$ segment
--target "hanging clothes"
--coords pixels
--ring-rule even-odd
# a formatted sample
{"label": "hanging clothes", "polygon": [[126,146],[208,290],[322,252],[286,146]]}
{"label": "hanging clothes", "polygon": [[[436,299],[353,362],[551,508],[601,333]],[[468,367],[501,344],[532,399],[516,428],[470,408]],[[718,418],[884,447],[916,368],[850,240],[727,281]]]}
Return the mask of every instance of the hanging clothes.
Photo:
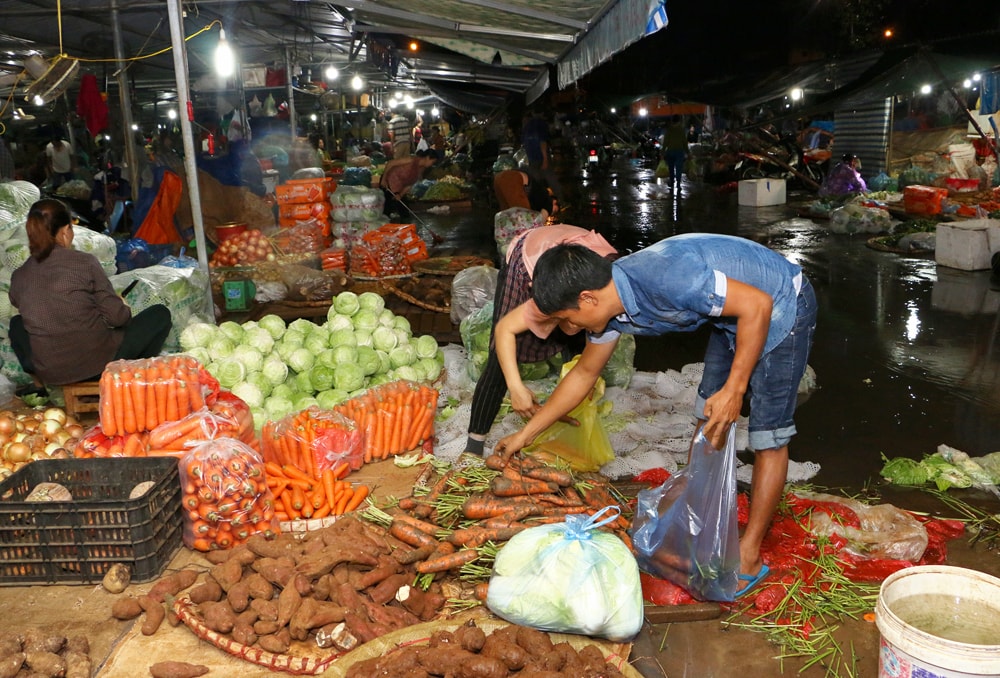
{"label": "hanging clothes", "polygon": [[95,137],[108,127],[108,121],[109,109],[99,90],[95,75],[87,73],[81,77],[80,88],[76,103],[76,111],[84,120],[87,129],[91,136]]}

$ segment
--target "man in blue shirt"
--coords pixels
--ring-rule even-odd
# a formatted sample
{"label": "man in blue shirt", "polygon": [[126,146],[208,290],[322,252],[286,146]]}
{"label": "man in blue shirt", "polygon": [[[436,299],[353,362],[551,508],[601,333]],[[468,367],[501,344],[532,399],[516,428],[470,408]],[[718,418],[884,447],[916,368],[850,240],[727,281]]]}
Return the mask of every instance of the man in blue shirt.
{"label": "man in blue shirt", "polygon": [[581,246],[559,245],[545,252],[536,263],[532,296],[539,310],[565,331],[588,330],[588,341],[581,357],[543,406],[536,406],[525,428],[499,441],[495,452],[508,457],[532,442],[536,436],[574,408],[591,391],[622,333],[646,335],[691,331],[707,323],[713,326],[694,412],[709,441],[720,450],[730,426],[738,419],[746,393],[750,392],[750,445],[755,452],[749,520],[740,544],[740,576],[745,585],[736,595],[743,593],[768,574],[759,550],[784,489],[788,463],[788,443],[796,431],[793,419],[798,385],[806,366],[816,322],[816,301],[811,285],[798,266],[764,246],[742,238],[713,234],[687,234],[673,237],[611,263]]}

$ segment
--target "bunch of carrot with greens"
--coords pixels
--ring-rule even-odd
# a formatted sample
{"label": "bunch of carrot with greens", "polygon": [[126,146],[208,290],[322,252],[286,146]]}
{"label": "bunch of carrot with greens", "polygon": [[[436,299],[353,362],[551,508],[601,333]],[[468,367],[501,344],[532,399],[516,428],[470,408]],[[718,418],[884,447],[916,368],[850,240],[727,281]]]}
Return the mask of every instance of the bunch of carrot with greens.
{"label": "bunch of carrot with greens", "polygon": [[437,408],[438,391],[425,385],[405,380],[398,380],[369,389],[362,395],[337,405],[333,410],[355,421],[358,427],[365,435],[363,455],[365,464],[381,460],[422,447],[428,451],[433,442],[434,420]]}
{"label": "bunch of carrot with greens", "polygon": [[261,533],[270,539],[279,531],[272,492],[267,483],[263,461],[258,453],[243,443],[228,437],[204,442],[190,449],[179,462],[184,518],[183,540],[187,547],[202,551],[231,548],[244,542],[255,534]]}
{"label": "bunch of carrot with greens", "polygon": [[[602,480],[579,480],[570,471],[543,464],[528,457],[506,461],[495,456],[487,458],[484,464],[470,464],[462,467],[440,468],[440,476],[431,486],[416,489],[413,496],[401,499],[384,510],[371,505],[362,512],[362,516],[389,529],[389,534],[413,549],[409,555],[422,577],[418,583],[426,587],[438,572],[456,571],[463,580],[483,584],[489,577],[489,564],[499,544],[528,528],[543,524],[565,521],[568,514],[592,514],[608,505],[624,507]],[[628,543],[625,531],[629,525],[628,519],[620,518],[607,527]],[[485,598],[485,588],[480,585],[474,595],[481,600]]]}
{"label": "bunch of carrot with greens", "polygon": [[277,507],[277,518],[281,521],[304,519],[318,519],[343,515],[357,509],[368,496],[370,489],[365,485],[354,485],[342,479],[351,471],[347,462],[342,462],[336,467],[323,469],[319,478],[312,478],[294,466],[288,465],[281,466],[273,462],[267,462],[265,467],[268,485],[274,495]]}
{"label": "bunch of carrot with greens", "polygon": [[109,437],[144,431],[151,431],[164,422],[174,422],[212,402],[219,390],[219,384],[193,357],[182,355],[144,359],[113,361],[106,366],[99,381],[100,396],[99,415],[102,432]]}

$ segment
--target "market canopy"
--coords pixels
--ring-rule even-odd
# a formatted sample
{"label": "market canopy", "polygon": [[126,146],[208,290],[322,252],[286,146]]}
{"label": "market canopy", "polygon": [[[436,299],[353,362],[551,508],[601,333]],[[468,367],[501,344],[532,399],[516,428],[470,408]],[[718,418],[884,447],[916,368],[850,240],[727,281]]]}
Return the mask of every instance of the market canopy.
{"label": "market canopy", "polygon": [[[567,87],[629,45],[666,25],[665,0],[563,0],[543,4],[533,0],[344,0],[334,3],[315,0],[201,0],[183,3],[191,82],[212,72],[212,54],[219,40],[219,27],[224,28],[244,67],[293,64],[317,80],[328,65],[348,76],[360,75],[369,87],[428,88],[446,86],[523,95],[530,102],[546,91],[552,71],[559,89]],[[60,54],[79,60],[81,68],[109,78],[117,70],[115,34],[119,34],[118,59],[129,61],[128,74],[136,103],[149,104],[175,88],[167,5],[161,0],[5,0],[3,7],[4,26],[0,29],[0,49],[8,56],[0,66],[0,94],[22,74],[24,60],[35,54],[48,61]],[[408,42],[418,40],[418,50],[409,51]],[[18,80],[18,85],[30,82],[30,77]]]}

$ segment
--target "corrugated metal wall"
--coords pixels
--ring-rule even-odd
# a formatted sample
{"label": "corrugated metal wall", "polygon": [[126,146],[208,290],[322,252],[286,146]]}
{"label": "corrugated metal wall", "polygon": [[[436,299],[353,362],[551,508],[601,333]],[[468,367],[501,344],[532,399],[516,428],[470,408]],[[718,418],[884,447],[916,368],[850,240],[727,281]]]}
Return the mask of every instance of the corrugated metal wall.
{"label": "corrugated metal wall", "polygon": [[844,153],[852,153],[861,159],[861,174],[867,179],[887,170],[892,122],[892,98],[887,98],[864,106],[845,109],[836,109],[834,117],[835,127],[834,147],[835,151],[832,160],[835,164]]}

